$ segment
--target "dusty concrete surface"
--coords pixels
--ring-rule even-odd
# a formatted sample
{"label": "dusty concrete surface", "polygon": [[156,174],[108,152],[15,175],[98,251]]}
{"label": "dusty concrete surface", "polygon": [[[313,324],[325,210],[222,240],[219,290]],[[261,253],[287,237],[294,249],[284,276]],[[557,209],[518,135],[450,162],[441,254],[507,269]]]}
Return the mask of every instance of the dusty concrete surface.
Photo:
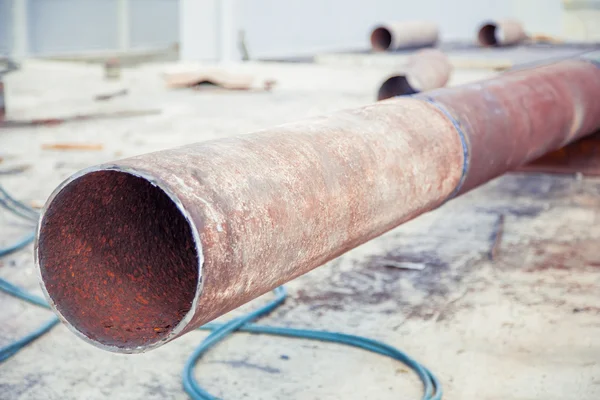
{"label": "dusty concrete surface", "polygon": [[[596,243],[600,236],[600,181],[569,176],[527,175],[507,175],[348,253],[287,285],[291,296],[285,305],[262,322],[275,325],[333,330],[372,337],[401,348],[434,371],[441,379],[447,400],[599,399],[600,395],[600,258]],[[24,164],[31,167],[19,174],[0,175],[0,183],[21,199],[43,201],[60,181],[81,168],[106,161],[203,140],[247,132],[285,122],[371,102],[388,69],[308,65],[250,64],[242,69],[279,82],[272,93],[167,91],[159,74],[184,66],[154,65],[125,70],[121,82],[104,82],[100,66],[30,61],[23,70],[6,78],[9,118],[19,119],[125,109],[160,108],[161,115],[14,129],[0,129],[0,171]],[[212,393],[224,399],[419,399],[422,393],[418,381],[402,364],[375,355],[337,345],[239,333],[208,354],[197,369],[198,380]],[[0,399],[185,399],[180,376],[185,359],[207,333],[194,332],[154,351],[140,355],[118,355],[95,349],[60,326],[0,366]],[[31,331],[51,314],[0,293],[0,347]],[[32,247],[0,260],[0,276],[36,293],[40,293],[33,267]],[[8,244],[27,232],[27,226],[2,212],[0,216],[0,245]],[[103,143],[103,151],[42,151],[42,145],[60,142]],[[500,214],[505,216],[503,237],[493,263],[488,256]],[[102,104],[92,101],[94,95],[128,87],[130,94]],[[452,83],[480,78],[492,73],[458,71]],[[412,262],[426,265],[422,271],[389,268],[392,263]]]}

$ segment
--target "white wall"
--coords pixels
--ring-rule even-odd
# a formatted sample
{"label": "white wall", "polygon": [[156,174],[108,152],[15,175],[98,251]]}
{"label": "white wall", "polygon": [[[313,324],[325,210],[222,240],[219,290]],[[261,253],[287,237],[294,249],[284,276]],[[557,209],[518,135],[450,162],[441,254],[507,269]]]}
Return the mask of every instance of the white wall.
{"label": "white wall", "polygon": [[528,33],[541,33],[558,36],[562,34],[563,30],[563,5],[561,0],[513,0],[513,8],[514,16],[524,22]]}
{"label": "white wall", "polygon": [[192,61],[205,60],[215,60],[219,58],[218,34],[217,28],[221,25],[217,23],[220,14],[219,9],[219,0],[180,0],[180,35],[181,39],[180,56],[182,60]]}
{"label": "white wall", "polygon": [[103,52],[124,51],[135,49],[165,49],[179,41],[179,0],[0,0],[0,54],[9,54],[14,57],[78,54],[97,51]]}
{"label": "white wall", "polygon": [[179,42],[179,7],[176,0],[129,0],[129,24],[130,46],[135,49],[160,48],[168,47]]}
{"label": "white wall", "polygon": [[[555,34],[560,32],[561,0],[341,0],[226,0],[234,3],[232,15],[224,15],[214,0],[181,0],[181,8],[183,60],[219,59],[219,50],[224,34],[236,41],[238,30],[245,30],[249,54],[255,58],[273,58],[314,54],[316,52],[366,48],[368,44],[368,34],[372,26],[380,21],[405,20],[430,20],[439,22],[443,40],[472,40],[478,24],[489,18],[521,17],[531,31]],[[222,32],[220,22],[224,18],[234,31],[227,34]],[[236,44],[228,43],[229,48],[238,56]]]}
{"label": "white wall", "polygon": [[115,18],[117,7],[116,0],[105,0],[101,1],[93,0],[28,0],[29,38],[29,50],[32,54],[43,55],[65,54],[83,51],[105,50],[117,47],[117,34]]}
{"label": "white wall", "polygon": [[13,25],[12,16],[13,0],[0,0],[0,56],[6,55],[11,53],[13,46]]}

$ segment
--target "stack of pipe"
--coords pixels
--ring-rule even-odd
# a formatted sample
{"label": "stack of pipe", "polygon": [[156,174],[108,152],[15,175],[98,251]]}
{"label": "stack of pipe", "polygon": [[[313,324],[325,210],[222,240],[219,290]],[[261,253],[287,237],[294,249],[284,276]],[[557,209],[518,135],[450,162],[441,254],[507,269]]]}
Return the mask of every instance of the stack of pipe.
{"label": "stack of pipe", "polygon": [[507,73],[486,81],[394,99],[249,134],[161,151],[89,168],[67,179],[50,197],[39,220],[35,258],[47,300],[71,330],[90,343],[107,350],[128,353],[154,349],[319,266],[345,252],[504,173],[600,128],[600,51],[533,69]]}

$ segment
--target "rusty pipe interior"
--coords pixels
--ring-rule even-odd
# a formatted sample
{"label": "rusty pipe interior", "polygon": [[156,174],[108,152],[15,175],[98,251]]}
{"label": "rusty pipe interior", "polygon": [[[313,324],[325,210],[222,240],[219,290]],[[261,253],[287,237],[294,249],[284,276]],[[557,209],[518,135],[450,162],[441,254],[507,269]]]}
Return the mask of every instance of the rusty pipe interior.
{"label": "rusty pipe interior", "polygon": [[[46,292],[64,321],[76,332],[107,347],[115,346],[131,348],[148,347],[161,342],[179,331],[199,291],[201,257],[198,243],[193,234],[195,228],[170,195],[148,179],[122,171],[99,170],[74,178],[53,198],[45,212],[44,224],[40,226],[38,247],[40,270]],[[62,251],[51,251],[58,248]]]}

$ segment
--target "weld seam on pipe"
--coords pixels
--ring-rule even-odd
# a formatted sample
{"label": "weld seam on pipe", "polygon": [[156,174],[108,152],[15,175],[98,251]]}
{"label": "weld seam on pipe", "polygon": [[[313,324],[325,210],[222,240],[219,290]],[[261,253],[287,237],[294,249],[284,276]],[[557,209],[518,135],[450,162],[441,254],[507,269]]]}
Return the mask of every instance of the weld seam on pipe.
{"label": "weld seam on pipe", "polygon": [[420,100],[430,104],[438,109],[452,124],[456,130],[458,136],[463,150],[463,166],[460,179],[455,189],[448,197],[447,202],[458,195],[466,179],[469,170],[470,162],[470,149],[468,138],[463,130],[459,121],[440,103],[430,97],[426,97]]}

